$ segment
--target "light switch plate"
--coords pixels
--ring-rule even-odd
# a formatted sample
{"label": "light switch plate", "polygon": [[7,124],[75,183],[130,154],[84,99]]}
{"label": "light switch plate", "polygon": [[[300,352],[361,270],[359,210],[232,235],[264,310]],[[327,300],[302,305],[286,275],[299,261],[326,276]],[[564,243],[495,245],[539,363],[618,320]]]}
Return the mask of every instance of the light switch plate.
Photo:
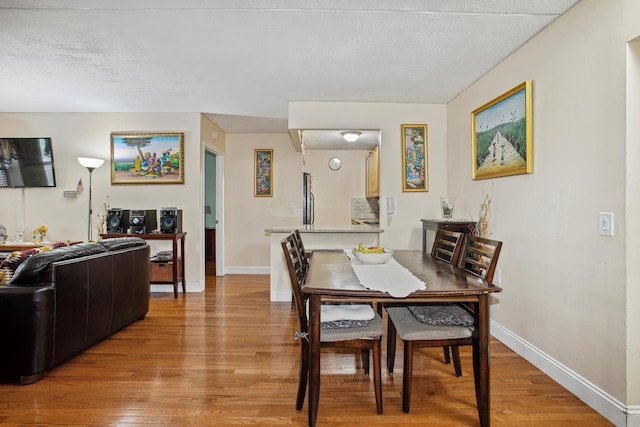
{"label": "light switch plate", "polygon": [[599,234],[606,236],[614,236],[614,214],[611,212],[603,212],[599,214]]}

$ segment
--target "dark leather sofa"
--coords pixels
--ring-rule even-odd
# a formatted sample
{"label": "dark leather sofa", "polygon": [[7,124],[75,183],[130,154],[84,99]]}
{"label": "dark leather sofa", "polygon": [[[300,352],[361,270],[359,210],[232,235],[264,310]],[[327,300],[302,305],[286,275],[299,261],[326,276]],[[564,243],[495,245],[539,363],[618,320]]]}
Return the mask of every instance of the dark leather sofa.
{"label": "dark leather sofa", "polygon": [[53,367],[137,320],[143,319],[148,311],[150,291],[149,277],[150,271],[150,248],[143,239],[136,237],[126,237],[62,247],[32,255],[20,265],[8,284],[0,288],[0,380],[28,384],[38,381]]}

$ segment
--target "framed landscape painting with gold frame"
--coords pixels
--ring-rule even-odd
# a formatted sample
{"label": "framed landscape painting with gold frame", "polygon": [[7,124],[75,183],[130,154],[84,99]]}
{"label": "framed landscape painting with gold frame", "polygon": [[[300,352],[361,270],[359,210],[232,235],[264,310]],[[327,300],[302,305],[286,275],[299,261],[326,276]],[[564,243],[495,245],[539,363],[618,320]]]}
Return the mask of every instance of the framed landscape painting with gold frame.
{"label": "framed landscape painting with gold frame", "polygon": [[254,156],[255,161],[254,196],[256,197],[273,197],[273,149],[254,149]]}
{"label": "framed landscape painting with gold frame", "polygon": [[184,133],[137,133],[111,132],[111,184],[184,184]]}
{"label": "framed landscape painting with gold frame", "polygon": [[402,159],[402,178],[403,192],[424,192],[428,191],[427,155],[427,124],[402,124],[401,129]]}
{"label": "framed landscape painting with gold frame", "polygon": [[533,169],[532,144],[532,106],[531,81],[528,80],[489,102],[471,113],[472,123],[472,145],[473,179],[476,180],[531,173]]}

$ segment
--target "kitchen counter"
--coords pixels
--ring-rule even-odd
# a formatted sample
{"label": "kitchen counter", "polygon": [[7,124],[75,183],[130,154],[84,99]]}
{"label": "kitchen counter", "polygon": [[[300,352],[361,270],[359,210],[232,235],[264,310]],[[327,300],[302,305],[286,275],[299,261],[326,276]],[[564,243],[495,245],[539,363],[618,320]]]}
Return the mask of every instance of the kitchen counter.
{"label": "kitchen counter", "polygon": [[277,226],[265,229],[265,232],[270,233],[290,233],[298,229],[302,235],[302,233],[380,233],[385,231],[376,226],[364,224],[356,224],[358,225],[334,226],[316,226],[312,225],[288,226]]}
{"label": "kitchen counter", "polygon": [[300,231],[305,250],[310,251],[318,249],[333,249],[356,248],[360,242],[365,246],[379,246],[379,234],[385,231],[377,226],[362,225],[328,226],[275,226],[264,230],[270,239],[270,301],[291,301],[292,294],[290,281],[280,241],[297,229]]}

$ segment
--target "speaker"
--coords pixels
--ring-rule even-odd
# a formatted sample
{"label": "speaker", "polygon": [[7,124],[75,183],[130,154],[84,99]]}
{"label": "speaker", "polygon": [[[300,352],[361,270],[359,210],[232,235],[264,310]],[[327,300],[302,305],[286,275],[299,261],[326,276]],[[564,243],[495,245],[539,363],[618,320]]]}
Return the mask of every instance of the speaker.
{"label": "speaker", "polygon": [[113,208],[107,210],[106,221],[106,233],[127,233],[127,229],[129,228],[129,210],[124,210],[120,208]]}
{"label": "speaker", "polygon": [[154,210],[131,210],[129,216],[130,231],[134,234],[148,234],[156,230],[157,226],[157,212]]}
{"label": "speaker", "polygon": [[160,217],[159,221],[160,227],[160,233],[169,234],[177,234],[182,232],[182,210],[174,208],[160,208]]}

